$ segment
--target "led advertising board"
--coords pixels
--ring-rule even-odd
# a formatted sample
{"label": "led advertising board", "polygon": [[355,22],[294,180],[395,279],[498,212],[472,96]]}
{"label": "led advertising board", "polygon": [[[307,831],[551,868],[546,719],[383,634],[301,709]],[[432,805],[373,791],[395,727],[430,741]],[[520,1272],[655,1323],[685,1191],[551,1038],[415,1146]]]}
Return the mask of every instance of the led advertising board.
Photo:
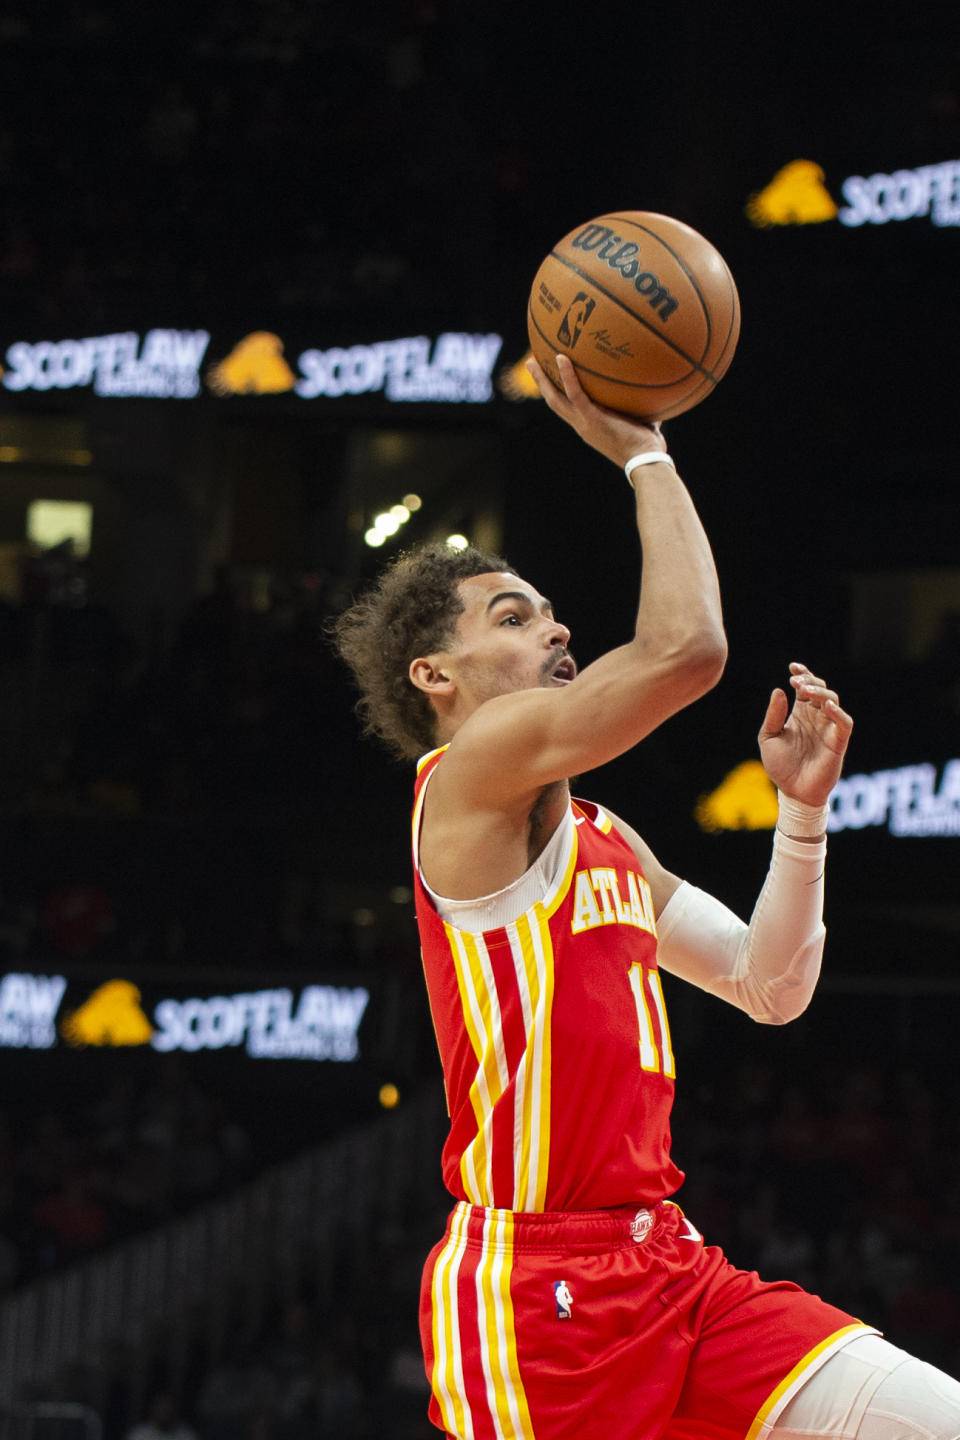
{"label": "led advertising board", "polygon": [[[893,837],[960,837],[960,759],[950,759],[939,773],[936,765],[925,762],[841,778],[831,794],[827,828],[830,833],[884,826]],[[774,829],[778,814],[776,790],[759,761],[751,760],[737,765],[711,793],[700,797],[693,812],[700,828],[707,831]]]}
{"label": "led advertising board", "polygon": [[850,829],[885,826],[891,835],[901,837],[960,836],[960,760],[952,759],[945,764],[938,780],[937,767],[929,763],[912,764],[867,774],[855,774],[840,780],[831,795],[828,829],[832,832]]}
{"label": "led advertising board", "polygon": [[351,1062],[360,1058],[358,1031],[371,997],[365,987],[308,984],[295,988],[283,986],[204,996],[163,996],[148,1006],[138,985],[125,978],[114,978],[84,992],[62,975],[11,972],[0,976],[0,1049],[50,1050],[60,1046],[116,1049],[147,1046],[160,1053],[242,1049],[250,1058]]}
{"label": "led advertising board", "polygon": [[366,344],[351,343],[325,348],[305,347],[290,361],[281,335],[261,329],[219,344],[207,329],[154,328],[142,333],[131,331],[84,338],[16,340],[6,348],[0,384],[10,393],[88,390],[99,397],[190,400],[207,393],[216,397],[285,395],[301,401],[379,394],[389,403],[485,404],[494,397],[493,371],[502,346],[502,336],[492,333],[444,332],[432,338],[421,335]]}
{"label": "led advertising board", "polygon": [[[786,163],[763,188],[750,196],[745,209],[750,222],[760,228],[788,225],[812,225],[836,220],[848,228],[924,219],[937,228],[960,227],[960,160],[949,160],[908,169],[879,170],[869,176],[851,175],[835,184],[830,182],[823,167],[814,160],[798,159]],[[843,205],[834,198],[834,190],[841,198]]]}

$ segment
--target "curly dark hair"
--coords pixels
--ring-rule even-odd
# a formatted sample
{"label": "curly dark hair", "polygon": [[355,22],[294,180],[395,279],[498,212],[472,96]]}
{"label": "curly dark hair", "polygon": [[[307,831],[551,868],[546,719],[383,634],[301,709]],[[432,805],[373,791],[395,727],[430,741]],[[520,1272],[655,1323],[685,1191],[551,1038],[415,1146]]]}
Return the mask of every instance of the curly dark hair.
{"label": "curly dark hair", "polygon": [[437,744],[435,713],[426,695],[414,686],[407,675],[412,659],[448,647],[453,637],[457,620],[464,607],[456,588],[462,580],[485,573],[513,571],[506,559],[471,547],[458,551],[444,544],[430,544],[402,553],[382,572],[373,586],[331,624],[331,634],[337,651],[351,669],[361,694],[357,708],[367,733],[377,735],[400,758],[417,758]]}

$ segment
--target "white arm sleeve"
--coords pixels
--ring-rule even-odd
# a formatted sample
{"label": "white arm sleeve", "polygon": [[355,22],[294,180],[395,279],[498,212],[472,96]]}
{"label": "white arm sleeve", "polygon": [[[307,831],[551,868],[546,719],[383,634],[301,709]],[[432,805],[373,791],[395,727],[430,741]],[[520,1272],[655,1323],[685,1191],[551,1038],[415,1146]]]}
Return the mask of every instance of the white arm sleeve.
{"label": "white arm sleeve", "polygon": [[824,865],[827,841],[804,843],[775,830],[770,866],[748,926],[716,899],[684,881],[667,902],[658,921],[658,959],[664,969],[737,1006],[760,1023],[783,1024],[797,1017],[807,1007],[818,979],[825,934],[822,918]]}

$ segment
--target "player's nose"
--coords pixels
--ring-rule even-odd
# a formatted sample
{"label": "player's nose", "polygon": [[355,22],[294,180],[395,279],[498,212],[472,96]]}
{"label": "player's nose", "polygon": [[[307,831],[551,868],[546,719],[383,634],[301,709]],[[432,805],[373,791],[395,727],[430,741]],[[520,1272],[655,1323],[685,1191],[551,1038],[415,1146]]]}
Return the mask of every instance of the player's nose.
{"label": "player's nose", "polygon": [[571,633],[568,627],[554,619],[550,619],[547,635],[547,643],[552,647],[566,648],[569,644]]}

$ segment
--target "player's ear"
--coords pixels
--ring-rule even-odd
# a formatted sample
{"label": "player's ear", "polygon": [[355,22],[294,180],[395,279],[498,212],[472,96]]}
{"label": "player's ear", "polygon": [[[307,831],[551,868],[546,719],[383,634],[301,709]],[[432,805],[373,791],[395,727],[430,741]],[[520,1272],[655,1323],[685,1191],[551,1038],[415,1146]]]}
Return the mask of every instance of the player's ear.
{"label": "player's ear", "polygon": [[449,671],[442,662],[442,656],[436,653],[432,655],[414,659],[409,666],[408,674],[411,682],[414,686],[430,696],[450,695],[455,687]]}

